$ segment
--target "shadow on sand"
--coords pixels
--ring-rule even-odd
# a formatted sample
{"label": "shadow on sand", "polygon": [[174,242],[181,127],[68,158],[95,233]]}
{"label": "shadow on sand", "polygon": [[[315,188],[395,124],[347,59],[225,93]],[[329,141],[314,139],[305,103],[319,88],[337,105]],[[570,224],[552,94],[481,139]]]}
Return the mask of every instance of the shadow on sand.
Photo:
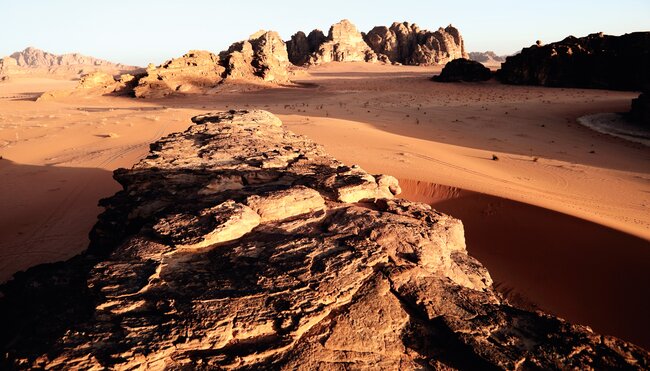
{"label": "shadow on sand", "polygon": [[650,282],[650,242],[634,236],[585,220],[539,207],[498,197],[418,181],[400,180],[404,198],[427,203],[440,211],[461,219],[464,223],[468,251],[488,268],[498,290],[512,302],[530,308],[538,308],[555,314],[572,322],[591,326],[597,332],[617,336],[650,350],[650,315],[650,297],[648,293]]}

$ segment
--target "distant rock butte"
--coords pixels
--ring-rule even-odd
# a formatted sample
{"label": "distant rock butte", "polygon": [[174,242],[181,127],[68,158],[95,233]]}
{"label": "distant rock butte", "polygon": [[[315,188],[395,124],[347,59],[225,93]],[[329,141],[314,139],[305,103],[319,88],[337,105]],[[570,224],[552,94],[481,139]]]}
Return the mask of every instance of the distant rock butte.
{"label": "distant rock butte", "polygon": [[599,33],[580,38],[570,36],[561,41],[545,45],[534,45],[524,49],[518,54],[507,58],[496,75],[502,82],[510,84],[522,84],[564,87],[596,88],[622,90],[634,90],[638,91],[650,86],[650,32],[637,32],[618,36],[612,36]]}
{"label": "distant rock butte", "polygon": [[487,81],[492,77],[492,73],[489,68],[478,62],[462,58],[451,61],[447,63],[439,75],[433,77],[432,80],[439,82],[458,82],[462,81],[469,82]]}
{"label": "distant rock butte", "polygon": [[51,75],[70,78],[79,77],[91,73],[100,71],[114,75],[126,73],[137,73],[141,68],[134,66],[130,66],[111,62],[75,53],[69,54],[57,55],[31,47],[29,47],[22,51],[13,53],[8,57],[0,59],[0,77],[25,76],[46,76]]}
{"label": "distant rock butte", "polygon": [[458,30],[450,25],[445,28],[440,28],[436,31],[421,30],[416,24],[394,22],[390,27],[380,26],[373,28],[364,38],[368,44],[380,57],[385,56],[390,62],[411,65],[434,65],[446,63],[451,60],[459,58],[468,58],[464,46],[464,42]]}
{"label": "distant rock butte", "polygon": [[65,262],[36,266],[0,287],[0,368],[155,369],[479,369],[605,369],[611,368],[648,369],[650,354],[636,346],[541,313],[530,312],[510,306],[494,291],[490,275],[478,261],[467,255],[462,222],[421,204],[394,198],[401,191],[395,177],[369,174],[357,166],[344,166],[306,138],[284,130],[279,119],[266,111],[230,111],[193,117],[194,125],[183,133],[172,134],[151,145],[151,154],[129,170],[119,169],[114,175],[124,189],[101,203],[106,209],[91,233],[91,244],[86,252]]}

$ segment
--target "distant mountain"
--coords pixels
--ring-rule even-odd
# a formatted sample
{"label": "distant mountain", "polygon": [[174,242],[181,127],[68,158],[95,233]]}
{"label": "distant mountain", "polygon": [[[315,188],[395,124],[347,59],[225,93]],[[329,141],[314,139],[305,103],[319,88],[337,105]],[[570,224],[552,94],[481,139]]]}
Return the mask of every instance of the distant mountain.
{"label": "distant mountain", "polygon": [[22,51],[16,52],[7,57],[0,59],[0,79],[5,79],[14,76],[36,76],[40,77],[51,76],[66,78],[77,78],[89,73],[100,71],[112,74],[132,73],[142,69],[138,67],[115,63],[100,59],[75,53],[59,55],[54,54],[32,47],[28,47]]}
{"label": "distant mountain", "polygon": [[505,62],[506,56],[498,56],[495,52],[491,51],[486,51],[484,52],[469,52],[469,59],[475,61],[479,62],[486,65],[492,65],[499,64]]}

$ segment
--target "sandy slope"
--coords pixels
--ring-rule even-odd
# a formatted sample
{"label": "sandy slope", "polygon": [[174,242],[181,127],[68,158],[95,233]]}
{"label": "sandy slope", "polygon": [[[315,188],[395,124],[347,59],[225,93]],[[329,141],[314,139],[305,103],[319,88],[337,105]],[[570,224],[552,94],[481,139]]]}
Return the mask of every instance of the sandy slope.
{"label": "sandy slope", "polygon": [[[44,261],[58,260],[81,250],[98,209],[95,201],[118,188],[108,180],[112,168],[130,165],[147,151],[148,143],[167,133],[184,129],[192,115],[209,110],[240,107],[261,108],[278,114],[291,130],[308,135],[345,163],[357,163],[369,171],[393,174],[403,181],[407,197],[428,201],[465,221],[470,252],[483,261],[509,297],[650,347],[647,316],[650,261],[650,152],[647,147],[600,134],[576,124],[576,118],[588,113],[628,110],[633,93],[592,90],[503,86],[492,82],[481,84],[445,84],[428,81],[436,68],[377,66],[365,64],[335,64],[311,69],[302,88],[259,89],[251,86],[226,86],[218,96],[196,96],[150,101],[108,97],[39,102],[17,99],[33,97],[19,92],[50,90],[62,82],[20,81],[0,85],[0,156],[1,190],[0,280],[8,278],[13,271]],[[465,190],[492,196],[477,196]]]}

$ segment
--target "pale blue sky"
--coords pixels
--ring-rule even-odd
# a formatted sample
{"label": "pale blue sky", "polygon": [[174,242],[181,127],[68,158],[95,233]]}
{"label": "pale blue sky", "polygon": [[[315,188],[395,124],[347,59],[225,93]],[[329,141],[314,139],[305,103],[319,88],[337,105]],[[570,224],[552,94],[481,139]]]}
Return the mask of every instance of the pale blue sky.
{"label": "pale blue sky", "polygon": [[205,49],[217,52],[260,29],[277,30],[285,40],[298,30],[309,31],[315,27],[327,32],[331,24],[345,18],[350,19],[362,31],[367,31],[376,25],[389,25],[394,21],[409,21],[431,30],[451,24],[459,28],[465,40],[468,51],[494,50],[499,54],[510,54],[541,39],[545,42],[557,41],[569,35],[581,36],[600,31],[616,35],[637,31],[650,31],[650,0],[588,1],[551,0],[531,2],[522,0],[514,1],[416,1],[384,0],[366,1],[340,0],[264,1],[120,0],[104,1],[84,0],[0,0],[0,57],[29,46],[34,46],[55,53],[77,52],[118,62],[141,65],[151,62],[158,64],[167,59],[178,56],[191,49]]}

